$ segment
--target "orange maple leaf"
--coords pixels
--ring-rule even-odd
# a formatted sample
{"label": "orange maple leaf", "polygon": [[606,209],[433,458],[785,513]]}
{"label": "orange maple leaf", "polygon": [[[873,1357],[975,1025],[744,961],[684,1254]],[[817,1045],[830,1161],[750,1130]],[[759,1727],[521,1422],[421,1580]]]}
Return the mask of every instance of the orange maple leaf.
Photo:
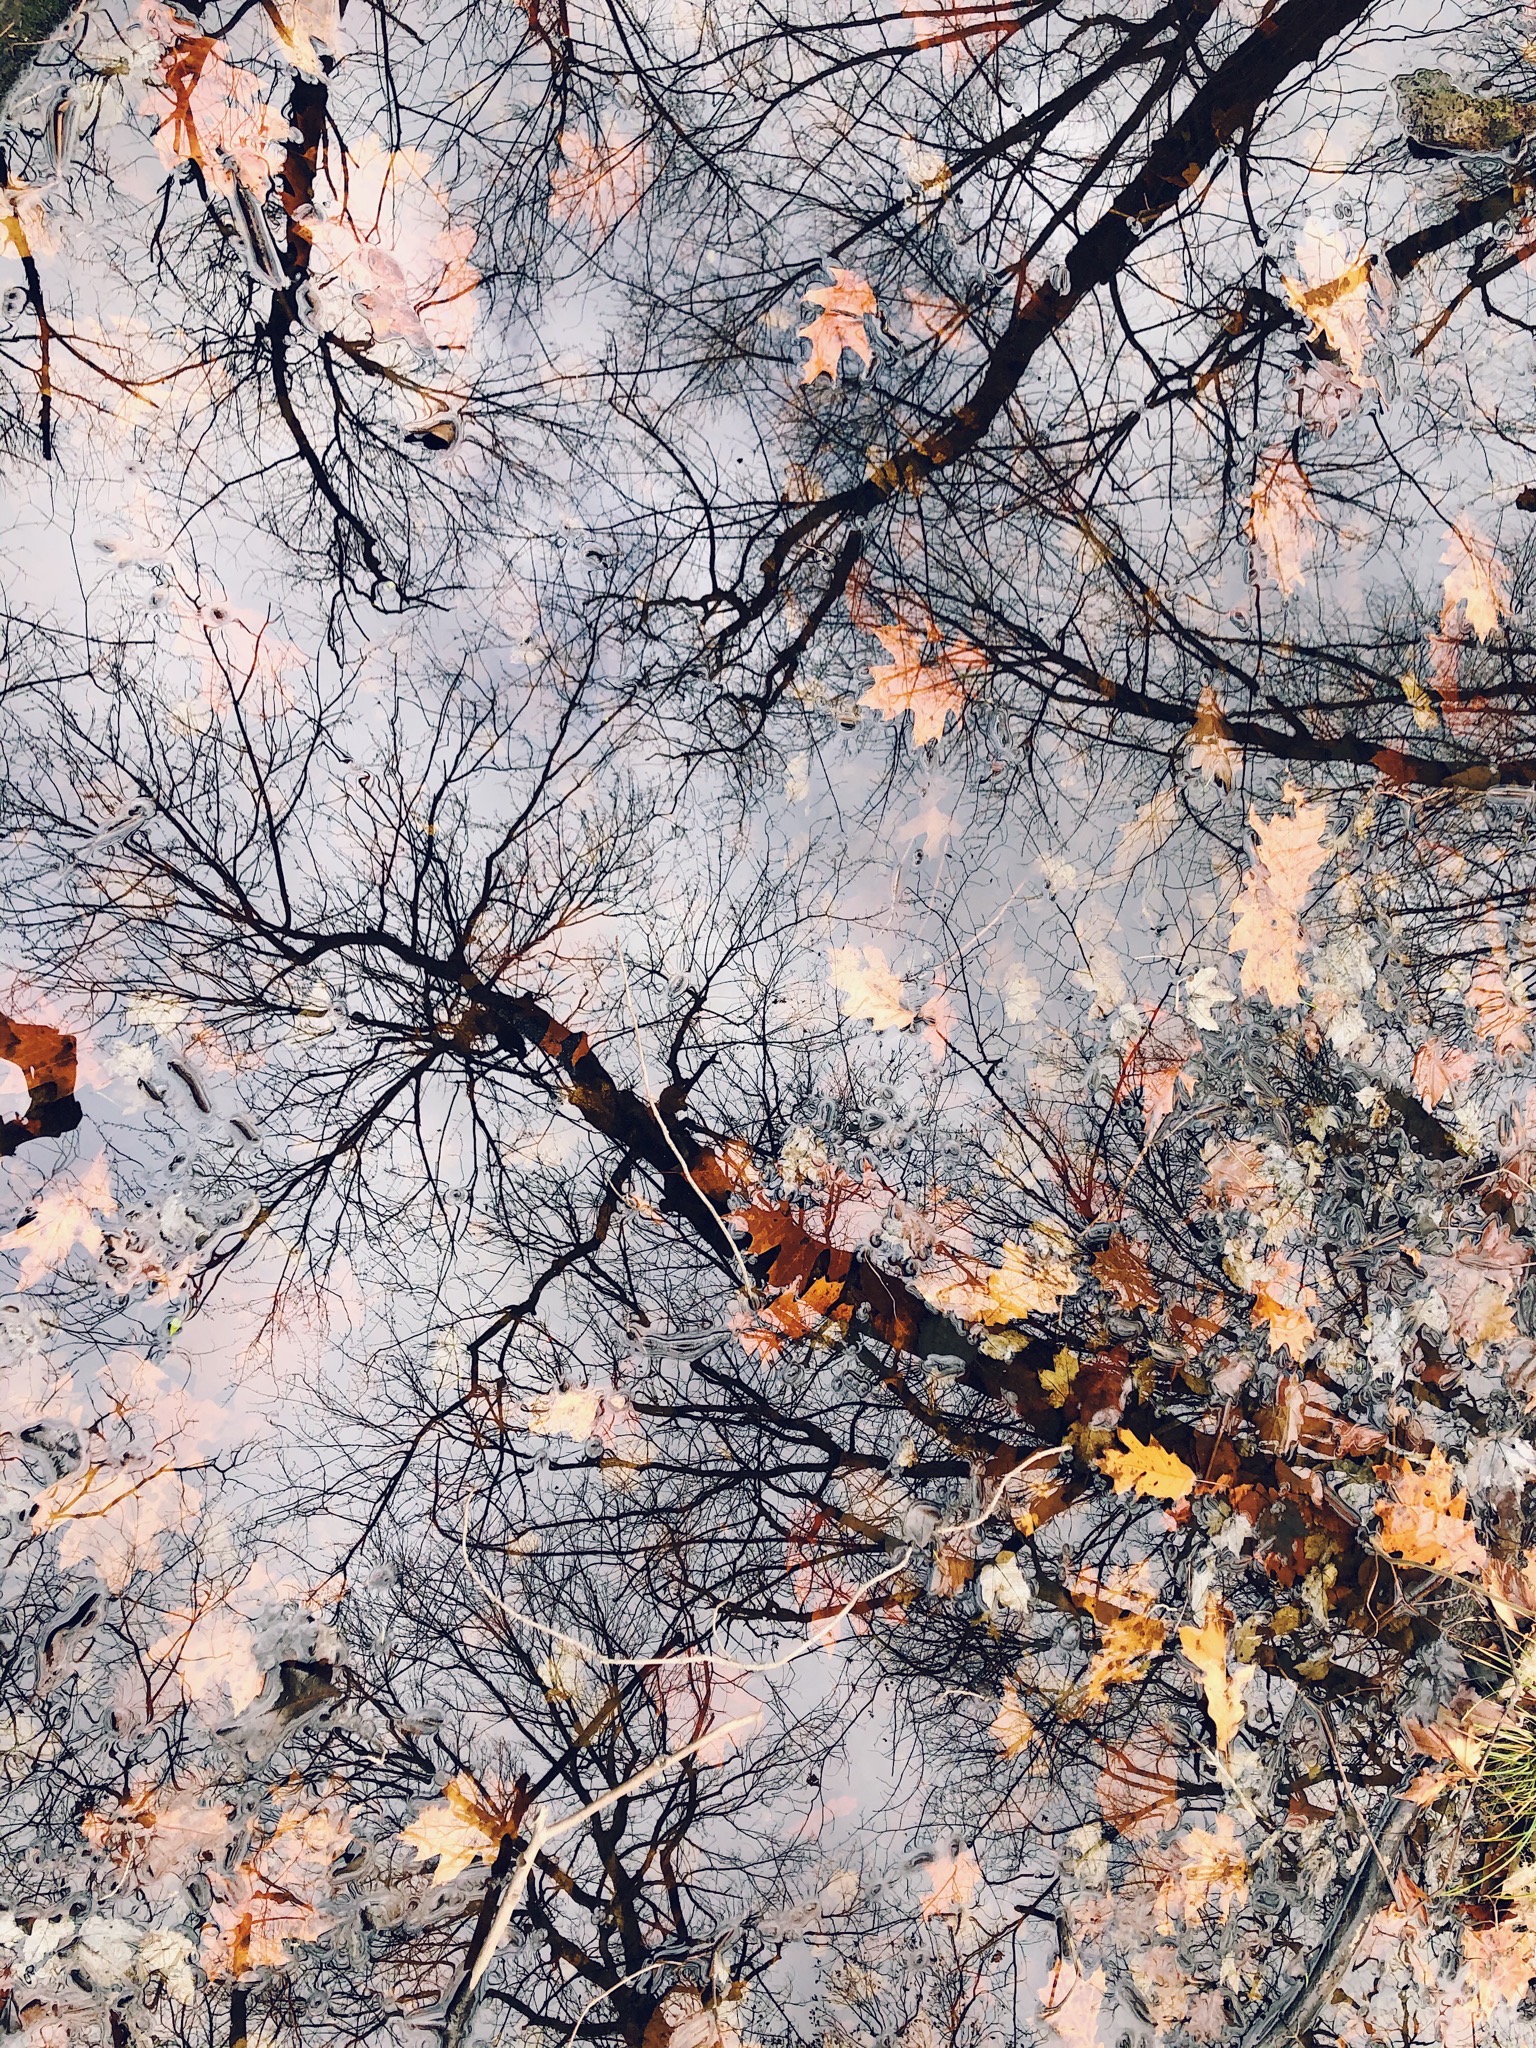
{"label": "orange maple leaf", "polygon": [[1122,1428],[1119,1433],[1122,1450],[1108,1449],[1100,1456],[1100,1467],[1112,1480],[1116,1494],[1134,1490],[1139,1497],[1177,1502],[1188,1497],[1198,1476],[1181,1458],[1153,1440],[1144,1444],[1130,1430]]}
{"label": "orange maple leaf", "polygon": [[1469,1501],[1454,1491],[1456,1473],[1437,1445],[1422,1472],[1416,1472],[1410,1464],[1400,1464],[1390,1480],[1391,1498],[1375,1505],[1382,1526],[1379,1541],[1382,1549],[1405,1563],[1438,1572],[1481,1574],[1489,1557],[1468,1517]]}
{"label": "orange maple leaf", "polygon": [[900,619],[888,624],[865,625],[891,658],[887,663],[870,664],[871,686],[859,700],[894,722],[910,711],[913,720],[912,741],[916,747],[941,737],[951,714],[959,722],[969,698],[964,678],[986,667],[986,655],[962,637],[946,645],[932,619],[924,612],[916,626]]}

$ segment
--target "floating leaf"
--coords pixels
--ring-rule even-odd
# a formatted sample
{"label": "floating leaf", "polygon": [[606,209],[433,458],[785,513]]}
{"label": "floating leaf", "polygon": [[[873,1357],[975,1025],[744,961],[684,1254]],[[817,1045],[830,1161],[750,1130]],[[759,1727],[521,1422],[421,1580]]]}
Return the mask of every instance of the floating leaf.
{"label": "floating leaf", "polygon": [[1112,1479],[1116,1494],[1134,1491],[1138,1496],[1175,1502],[1189,1497],[1198,1476],[1183,1460],[1154,1441],[1142,1444],[1131,1430],[1122,1428],[1119,1433],[1122,1450],[1108,1449],[1100,1456],[1100,1468]]}

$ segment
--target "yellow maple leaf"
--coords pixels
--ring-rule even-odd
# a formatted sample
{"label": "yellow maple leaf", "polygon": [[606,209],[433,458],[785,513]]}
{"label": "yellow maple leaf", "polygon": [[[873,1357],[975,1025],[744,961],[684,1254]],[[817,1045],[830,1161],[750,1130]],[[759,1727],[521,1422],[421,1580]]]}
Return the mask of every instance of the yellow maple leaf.
{"label": "yellow maple leaf", "polygon": [[1020,1754],[1035,1736],[1035,1724],[1020,1703],[1016,1686],[1011,1679],[1005,1682],[1001,1701],[989,1731],[1001,1745],[1004,1756],[1011,1758]]}
{"label": "yellow maple leaf", "polygon": [[1063,1300],[1077,1291],[1082,1283],[1064,1254],[1065,1244],[1060,1239],[1037,1228],[1032,1234],[1034,1242],[1026,1246],[1007,1239],[1002,1246],[1002,1265],[987,1276],[987,1303],[981,1308],[981,1319],[989,1324],[1021,1320],[1032,1314],[1056,1315]]}
{"label": "yellow maple leaf", "polygon": [[977,1860],[969,1849],[963,1849],[956,1855],[940,1854],[932,1858],[927,1867],[929,1890],[919,1904],[922,1919],[965,1913],[984,1879]]}
{"label": "yellow maple leaf", "polygon": [[880,948],[867,947],[830,948],[829,971],[832,983],[841,998],[844,1015],[868,1021],[876,1031],[905,1029],[912,1024],[916,1013],[903,1003],[900,982]]}
{"label": "yellow maple leaf", "polygon": [[503,1834],[481,1803],[475,1782],[462,1772],[445,1790],[445,1800],[423,1807],[413,1822],[401,1831],[401,1840],[410,1845],[421,1862],[437,1859],[436,1882],[447,1883],[477,1861],[492,1862]]}
{"label": "yellow maple leaf", "polygon": [[1135,1613],[1115,1614],[1102,1624],[1100,1647],[1095,1652],[1074,1702],[1078,1710],[1100,1703],[1106,1696],[1109,1685],[1135,1682],[1146,1676],[1152,1658],[1162,1649],[1165,1638],[1164,1624],[1154,1616]]}
{"label": "yellow maple leaf", "polygon": [[1482,641],[1498,630],[1501,619],[1510,612],[1507,572],[1492,544],[1470,521],[1460,520],[1451,527],[1441,562],[1450,570],[1444,581],[1441,632],[1446,633],[1454,623],[1453,614],[1460,605],[1466,623]]}
{"label": "yellow maple leaf", "polygon": [[1311,545],[1318,515],[1308,479],[1288,448],[1282,445],[1266,449],[1259,459],[1249,505],[1248,523],[1254,554],[1282,595],[1291,595],[1305,584],[1302,562]]}
{"label": "yellow maple leaf", "polygon": [[807,385],[823,374],[838,379],[843,351],[852,351],[867,369],[872,365],[873,352],[864,321],[878,312],[876,297],[868,281],[856,273],[829,265],[832,285],[812,287],[802,294],[804,301],[822,308],[815,318],[798,330],[798,335],[811,343],[811,352],[802,367],[800,381]]}
{"label": "yellow maple leaf", "polygon": [[1131,1430],[1121,1428],[1118,1435],[1124,1449],[1106,1449],[1100,1460],[1100,1467],[1112,1480],[1116,1494],[1134,1490],[1139,1497],[1178,1501],[1189,1496],[1198,1476],[1182,1459],[1153,1440],[1143,1445]]}
{"label": "yellow maple leaf", "polygon": [[1079,1370],[1081,1361],[1078,1354],[1063,1346],[1055,1352],[1051,1366],[1041,1369],[1039,1376],[1041,1387],[1052,1407],[1059,1408],[1064,1405]]}
{"label": "yellow maple leaf", "polygon": [[1227,1751],[1244,1717],[1243,1696],[1255,1670],[1251,1664],[1240,1664],[1229,1674],[1227,1667],[1228,1628],[1219,1615],[1211,1615],[1201,1627],[1185,1626],[1178,1631],[1183,1655],[1201,1675],[1208,1711],[1216,1733],[1218,1750]]}

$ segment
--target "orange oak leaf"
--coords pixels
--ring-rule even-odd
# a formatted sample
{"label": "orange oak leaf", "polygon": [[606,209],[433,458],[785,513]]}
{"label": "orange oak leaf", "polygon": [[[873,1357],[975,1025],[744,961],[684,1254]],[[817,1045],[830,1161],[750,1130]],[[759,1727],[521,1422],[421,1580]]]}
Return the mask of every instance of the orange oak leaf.
{"label": "orange oak leaf", "polygon": [[1266,822],[1254,810],[1249,817],[1256,837],[1258,864],[1247,872],[1234,906],[1235,923],[1228,951],[1244,953],[1239,979],[1245,993],[1264,993],[1275,1006],[1292,1006],[1300,1001],[1299,958],[1302,941],[1300,918],[1316,872],[1331,856],[1322,841],[1329,825],[1325,806],[1299,801],[1291,818],[1279,813]]}
{"label": "orange oak leaf", "polygon": [[47,1025],[25,1023],[0,1015],[0,1059],[20,1069],[29,1097],[26,1113],[0,1125],[0,1157],[13,1155],[21,1144],[38,1137],[59,1136],[78,1127],[83,1117],[75,1092],[77,1081],[76,1039]]}
{"label": "orange oak leaf", "polygon": [[864,322],[879,312],[874,292],[868,281],[857,273],[828,265],[832,284],[810,288],[802,294],[804,301],[822,308],[815,318],[798,330],[799,337],[810,342],[810,354],[801,368],[800,383],[809,384],[824,374],[837,380],[844,351],[852,351],[867,370],[873,363],[873,348]]}
{"label": "orange oak leaf", "polygon": [[1415,1053],[1411,1074],[1414,1092],[1425,1108],[1432,1109],[1469,1078],[1477,1066],[1477,1055],[1447,1047],[1438,1038],[1429,1038]]}
{"label": "orange oak leaf", "polygon": [[888,625],[870,624],[866,626],[891,658],[887,663],[870,663],[871,686],[859,700],[893,722],[910,712],[912,719],[912,742],[916,747],[941,738],[950,717],[960,720],[970,696],[964,679],[988,666],[984,653],[962,637],[946,644],[931,618],[924,613],[916,626],[900,619]]}

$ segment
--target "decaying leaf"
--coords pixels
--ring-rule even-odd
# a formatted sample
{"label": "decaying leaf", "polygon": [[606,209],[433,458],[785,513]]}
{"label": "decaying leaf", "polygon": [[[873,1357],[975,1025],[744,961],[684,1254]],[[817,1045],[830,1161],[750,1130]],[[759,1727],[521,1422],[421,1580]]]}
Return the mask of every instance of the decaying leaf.
{"label": "decaying leaf", "polygon": [[1107,1244],[1094,1258],[1092,1268],[1095,1277],[1126,1311],[1139,1308],[1156,1309],[1160,1296],[1147,1263],[1148,1246],[1143,1242],[1129,1240],[1116,1232]]}
{"label": "decaying leaf", "polygon": [[1217,693],[1210,684],[1204,684],[1201,690],[1195,717],[1189,730],[1188,749],[1190,761],[1197,770],[1208,779],[1230,790],[1241,759],[1241,751],[1234,742]]}
{"label": "decaying leaf", "polygon": [[1163,1893],[1189,1921],[1211,1910],[1223,1924],[1234,1906],[1240,1906],[1247,1897],[1249,1864],[1230,1812],[1218,1813],[1213,1828],[1193,1827],[1172,1845],[1178,1860]]}
{"label": "decaying leaf", "polygon": [[1532,1050],[1533,1009],[1524,968],[1511,962],[1505,949],[1498,945],[1478,963],[1465,995],[1475,1034],[1489,1043],[1500,1058],[1523,1057]]}

